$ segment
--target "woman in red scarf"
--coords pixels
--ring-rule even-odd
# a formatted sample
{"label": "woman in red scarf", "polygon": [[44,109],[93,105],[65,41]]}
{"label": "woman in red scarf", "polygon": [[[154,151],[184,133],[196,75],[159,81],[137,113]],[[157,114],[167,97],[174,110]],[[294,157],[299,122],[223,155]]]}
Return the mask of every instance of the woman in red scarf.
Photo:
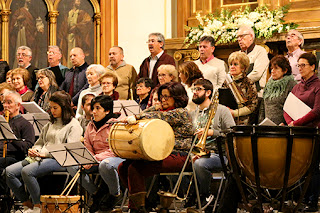
{"label": "woman in red scarf", "polygon": [[12,71],[11,75],[12,83],[13,85],[16,90],[21,96],[23,102],[27,102],[30,101],[33,95],[33,91],[30,90],[26,85],[30,78],[30,74],[29,73],[26,69],[21,68],[17,68],[13,70]]}

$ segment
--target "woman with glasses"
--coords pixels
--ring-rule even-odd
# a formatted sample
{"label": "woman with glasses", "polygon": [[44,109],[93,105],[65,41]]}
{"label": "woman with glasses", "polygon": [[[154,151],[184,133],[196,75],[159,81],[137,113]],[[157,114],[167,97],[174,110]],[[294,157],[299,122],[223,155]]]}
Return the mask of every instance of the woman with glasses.
{"label": "woman with glasses", "polygon": [[183,64],[179,65],[179,69],[178,70],[181,81],[185,87],[186,90],[189,98],[189,100],[187,108],[189,112],[194,111],[196,108],[196,103],[195,105],[192,101],[193,94],[193,91],[191,91],[192,86],[195,81],[201,78],[205,78],[203,76],[203,74],[198,67],[194,62],[188,61],[190,62],[181,63]]}
{"label": "woman with glasses", "polygon": [[236,125],[247,125],[249,120],[250,115],[254,112],[256,108],[258,103],[257,92],[255,84],[247,77],[246,73],[248,68],[249,68],[250,62],[248,57],[245,53],[241,52],[235,52],[231,54],[228,59],[229,69],[230,75],[238,90],[244,95],[245,102],[238,107],[238,109],[230,109],[231,114],[235,119]]}
{"label": "woman with glasses", "polygon": [[21,96],[23,102],[27,102],[30,101],[33,95],[33,91],[30,90],[27,86],[27,82],[29,81],[30,77],[29,71],[25,69],[21,68],[17,68],[13,70],[12,71],[11,76],[11,80],[13,85],[16,90]]}
{"label": "woman with glasses", "polygon": [[109,71],[108,71],[100,77],[99,80],[102,90],[101,96],[102,95],[107,95],[111,96],[113,100],[118,100],[119,98],[119,93],[114,89],[117,87],[118,83],[118,77],[113,72]]}
{"label": "woman with glasses", "polygon": [[143,78],[145,77],[138,79],[136,86],[136,93],[138,97],[136,100],[136,101],[139,105],[142,110],[145,110],[147,107],[148,102],[150,99],[150,94],[153,88],[154,87],[153,82],[150,78]]}
{"label": "woman with glasses", "polygon": [[44,111],[49,112],[50,110],[49,100],[52,94],[58,90],[58,85],[57,85],[54,73],[52,71],[45,68],[46,69],[41,69],[36,72],[36,76],[38,81],[39,86],[35,91],[31,100],[32,101],[36,102]]}
{"label": "woman with glasses", "polygon": [[264,89],[263,96],[263,100],[260,106],[259,113],[259,123],[263,121],[266,117],[278,125],[285,122],[283,115],[283,109],[284,103],[288,95],[294,86],[296,85],[290,64],[287,58],[282,55],[274,56],[270,62],[271,66],[271,77],[268,81]]}
{"label": "woman with glasses", "polygon": [[171,82],[159,86],[158,95],[160,98],[161,105],[157,107],[150,107],[138,115],[124,119],[124,121],[130,121],[138,119],[160,119],[169,123],[173,130],[175,135],[175,145],[171,154],[166,158],[160,161],[127,160],[119,165],[118,170],[122,183],[129,189],[130,197],[129,196],[130,201],[129,208],[141,212],[145,212],[145,200],[146,194],[145,179],[159,173],[168,172],[180,172],[187,157],[187,152],[191,147],[193,131],[192,123],[186,108],[188,101],[188,96],[182,84],[175,82]]}
{"label": "woman with glasses", "polygon": [[[292,91],[291,91],[294,95],[311,108],[310,112],[298,119],[294,121],[285,111],[284,116],[286,123],[290,126],[301,126],[320,127],[320,82],[319,78],[315,75],[316,65],[317,61],[315,56],[311,53],[304,53],[299,57],[297,66],[301,75],[301,82],[293,87]],[[306,211],[318,212],[318,204],[320,176],[319,168],[318,165],[310,183],[309,188],[304,198],[307,205]]]}

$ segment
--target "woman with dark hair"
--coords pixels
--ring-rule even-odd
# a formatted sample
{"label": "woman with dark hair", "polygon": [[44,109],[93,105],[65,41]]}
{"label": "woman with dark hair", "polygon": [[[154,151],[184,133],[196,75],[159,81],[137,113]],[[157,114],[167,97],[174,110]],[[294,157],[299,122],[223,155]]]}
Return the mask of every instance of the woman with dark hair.
{"label": "woman with dark hair", "polygon": [[[92,99],[91,104],[91,109],[93,114],[93,118],[87,126],[84,136],[84,143],[86,147],[98,162],[102,162],[98,165],[85,165],[84,170],[86,174],[82,179],[82,185],[89,193],[93,198],[93,203],[90,208],[90,212],[95,212],[99,210],[101,198],[108,193],[102,188],[98,188],[90,179],[87,174],[100,171],[99,172],[104,181],[107,183],[110,194],[108,200],[109,208],[112,208],[120,197],[120,186],[117,171],[118,165],[125,160],[115,156],[110,148],[108,139],[110,130],[113,124],[108,122],[116,121],[119,115],[113,113],[113,99],[109,96],[103,94]],[[73,176],[78,172],[78,166],[67,167],[68,172]]]}
{"label": "woman with dark hair", "polygon": [[[16,163],[6,168],[6,179],[8,185],[15,195],[23,204],[23,210],[36,213],[41,212],[40,205],[40,189],[39,184],[37,181],[37,177],[45,175],[54,171],[65,171],[65,168],[61,167],[57,161],[53,159],[47,149],[48,146],[57,144],[66,143],[79,142],[82,134],[82,129],[78,121],[74,117],[74,113],[71,106],[71,98],[69,94],[63,91],[58,91],[53,93],[49,100],[50,110],[50,121],[43,127],[39,138],[31,149],[28,150],[28,156],[22,161]],[[26,185],[28,191],[33,201],[29,200],[29,195],[25,192],[24,184]],[[21,176],[24,183],[21,182]]]}
{"label": "woman with dark hair", "polygon": [[29,102],[33,95],[33,90],[32,92],[29,88],[28,90],[27,84],[30,78],[30,75],[28,70],[21,68],[17,68],[11,71],[11,78],[12,84],[16,90],[21,96],[23,102]]}
{"label": "woman with dark hair", "polygon": [[136,84],[136,93],[138,97],[137,97],[136,101],[139,105],[141,109],[141,110],[145,110],[147,108],[148,102],[150,98],[151,91],[153,91],[154,85],[153,86],[153,81],[149,78],[144,77],[139,79],[138,80]]}
{"label": "woman with dark hair", "polygon": [[272,58],[270,63],[271,65],[271,77],[268,81],[264,89],[263,96],[263,100],[260,105],[259,116],[259,123],[263,121],[266,117],[278,125],[285,122],[283,115],[283,109],[284,103],[288,95],[296,84],[292,72],[290,64],[287,58],[286,59],[283,55],[279,55]]}
{"label": "woman with dark hair", "polygon": [[48,112],[50,111],[49,100],[52,94],[58,90],[58,85],[57,85],[54,73],[50,70],[46,68],[36,71],[36,76],[38,81],[39,87],[36,89],[34,94],[30,101],[33,101],[37,103],[44,111]]}
{"label": "woman with dark hair", "polygon": [[183,63],[180,65],[178,70],[181,81],[184,85],[188,95],[189,99],[188,105],[187,108],[189,112],[194,111],[196,108],[196,104],[192,102],[193,94],[192,90],[191,89],[192,86],[195,81],[201,78],[203,78],[203,74],[195,63],[191,61]]}
{"label": "woman with dark hair", "polygon": [[135,209],[139,211],[144,211],[145,199],[146,192],[145,185],[145,178],[164,172],[180,172],[186,159],[188,150],[190,149],[192,141],[192,123],[186,108],[188,101],[188,96],[182,84],[175,82],[170,82],[160,86],[158,90],[158,95],[161,103],[160,107],[156,107],[152,106],[134,117],[129,117],[123,120],[132,122],[137,119],[161,119],[169,123],[173,130],[175,135],[175,144],[173,152],[166,158],[160,161],[127,160],[119,165],[118,170],[121,180],[126,187],[128,187],[130,195],[130,209]]}

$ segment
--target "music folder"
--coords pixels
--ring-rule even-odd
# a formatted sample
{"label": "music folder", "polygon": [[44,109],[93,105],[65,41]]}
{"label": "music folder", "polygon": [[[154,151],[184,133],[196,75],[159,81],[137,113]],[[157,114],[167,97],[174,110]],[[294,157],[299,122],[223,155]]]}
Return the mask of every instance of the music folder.
{"label": "music folder", "polygon": [[74,166],[79,165],[95,164],[99,163],[96,160],[86,148],[82,142],[76,142],[72,143],[66,143],[53,145],[46,147],[49,152],[57,161],[62,167]]}
{"label": "music folder", "polygon": [[1,132],[0,136],[0,140],[17,140],[17,139],[12,130],[9,124],[6,120],[1,114],[0,117],[0,129],[1,127],[0,132]]}
{"label": "music folder", "polygon": [[47,112],[43,110],[38,104],[33,101],[31,102],[22,102],[21,105],[25,108],[27,112],[32,113],[45,113]]}

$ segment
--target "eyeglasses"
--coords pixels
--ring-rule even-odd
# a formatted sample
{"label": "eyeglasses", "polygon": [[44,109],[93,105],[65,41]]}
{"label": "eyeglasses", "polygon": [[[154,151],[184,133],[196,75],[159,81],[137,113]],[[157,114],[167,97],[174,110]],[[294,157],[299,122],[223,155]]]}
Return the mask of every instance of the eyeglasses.
{"label": "eyeglasses", "polygon": [[160,100],[164,99],[164,100],[168,101],[170,97],[171,98],[173,96],[161,95],[160,96]]}
{"label": "eyeglasses", "polygon": [[158,77],[164,77],[168,74],[158,74]]}
{"label": "eyeglasses", "polygon": [[203,87],[195,87],[190,89],[192,90],[190,91],[194,92],[198,92],[206,89],[202,88]]}
{"label": "eyeglasses", "polygon": [[244,38],[246,36],[251,34],[240,34],[242,35],[238,35],[237,38],[239,40]]}
{"label": "eyeglasses", "polygon": [[17,53],[16,56],[18,57],[22,56],[23,57],[31,56],[24,53]]}
{"label": "eyeglasses", "polygon": [[153,40],[149,40],[145,43],[149,44],[150,43],[160,42],[162,41],[156,40],[151,39]]}
{"label": "eyeglasses", "polygon": [[41,76],[37,78],[38,82],[40,80],[44,80],[42,79],[47,78],[47,76]]}
{"label": "eyeglasses", "polygon": [[295,65],[299,68],[302,67],[300,68],[305,68],[306,65],[311,65],[309,64],[299,64]]}
{"label": "eyeglasses", "polygon": [[47,51],[47,55],[53,54],[52,55],[58,54],[52,51]]}

